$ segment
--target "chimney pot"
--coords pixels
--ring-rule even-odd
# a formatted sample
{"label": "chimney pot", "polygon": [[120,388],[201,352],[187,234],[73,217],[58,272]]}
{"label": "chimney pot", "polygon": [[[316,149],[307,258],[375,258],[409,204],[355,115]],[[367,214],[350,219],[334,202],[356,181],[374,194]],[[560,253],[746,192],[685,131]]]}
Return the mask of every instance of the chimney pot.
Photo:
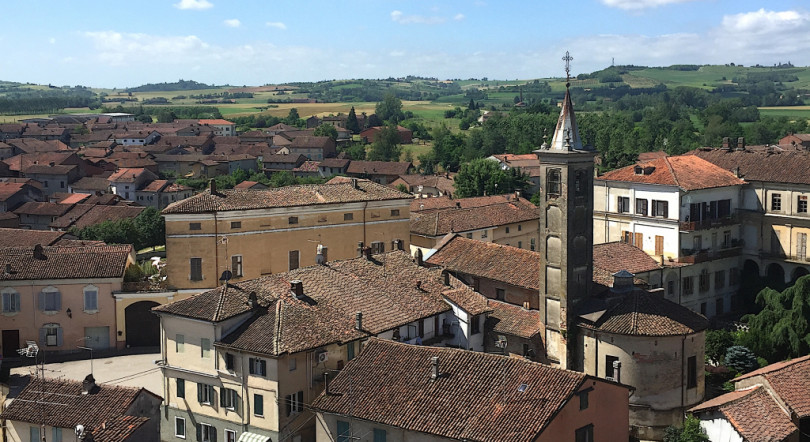
{"label": "chimney pot", "polygon": [[209,181],[210,193],[212,194],[216,194],[217,192],[216,182],[215,179],[210,179]]}
{"label": "chimney pot", "polygon": [[419,267],[424,266],[424,262],[422,250],[421,249],[417,249],[414,255],[416,262],[416,263]]}
{"label": "chimney pot", "polygon": [[431,380],[436,380],[440,377],[439,366],[439,360],[438,356],[434,356],[432,357],[431,358],[431,365],[432,369],[431,374]]}
{"label": "chimney pot", "polygon": [[360,241],[357,246],[358,256],[359,257],[363,256],[364,244],[362,241]]}
{"label": "chimney pot", "polygon": [[613,364],[614,375],[614,379],[615,381],[620,383],[621,381],[621,362],[617,361],[613,361],[612,366]]}
{"label": "chimney pot", "polygon": [[297,298],[299,298],[303,297],[304,293],[303,288],[303,284],[301,280],[294,280],[290,281],[291,290]]}
{"label": "chimney pot", "polygon": [[372,254],[372,248],[370,247],[364,247],[363,250],[363,254],[366,260],[371,260]]}
{"label": "chimney pot", "polygon": [[96,387],[95,379],[92,374],[88,374],[82,382],[82,394],[84,395],[93,393],[93,391]]}

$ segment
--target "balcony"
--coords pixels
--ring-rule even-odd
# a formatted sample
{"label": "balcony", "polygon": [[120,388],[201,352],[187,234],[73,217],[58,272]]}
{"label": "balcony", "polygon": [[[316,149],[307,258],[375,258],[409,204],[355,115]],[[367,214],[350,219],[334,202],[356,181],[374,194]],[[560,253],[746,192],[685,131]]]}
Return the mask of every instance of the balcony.
{"label": "balcony", "polygon": [[726,217],[715,219],[711,219],[699,221],[685,221],[679,223],[679,229],[686,232],[711,229],[740,223],[737,214],[733,214]]}
{"label": "balcony", "polygon": [[713,260],[739,256],[742,251],[742,245],[740,241],[736,246],[717,250],[705,249],[700,250],[688,249],[681,249],[681,255],[677,260],[678,263],[694,264]]}

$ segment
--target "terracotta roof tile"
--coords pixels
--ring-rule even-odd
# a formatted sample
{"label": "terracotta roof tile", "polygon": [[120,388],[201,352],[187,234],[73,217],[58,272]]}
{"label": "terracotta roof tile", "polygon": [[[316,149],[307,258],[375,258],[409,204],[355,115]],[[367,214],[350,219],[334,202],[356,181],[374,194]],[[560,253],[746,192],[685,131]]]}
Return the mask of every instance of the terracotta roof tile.
{"label": "terracotta roof tile", "polygon": [[660,269],[660,265],[649,255],[645,252],[637,247],[623,242],[610,242],[612,243],[594,244],[593,249],[593,254],[594,266],[605,270],[611,273],[617,272],[621,270],[626,270],[634,274],[648,272],[653,270]]}
{"label": "terracotta roof tile", "polygon": [[413,167],[411,162],[396,162],[374,161],[356,161],[352,160],[349,164],[346,172],[349,174],[372,175],[393,175],[397,176],[406,174]]}
{"label": "terracotta roof tile", "polygon": [[443,235],[453,232],[463,232],[496,227],[515,223],[539,220],[539,209],[527,200],[520,197],[509,202],[499,203],[484,206],[469,208],[450,208],[425,212],[411,213],[411,233],[431,237]]}
{"label": "terracotta roof tile", "polygon": [[306,161],[291,171],[295,172],[318,172],[319,168],[320,162],[316,161]]}
{"label": "terracotta roof tile", "polygon": [[46,202],[27,202],[22,205],[13,211],[15,214],[20,215],[51,216],[61,216],[66,213],[71,209],[70,205]]}
{"label": "terracotta roof tile", "polygon": [[[42,248],[42,256],[35,257],[34,247],[10,247],[0,249],[0,281],[5,280],[73,279],[88,278],[122,278],[132,251],[132,245],[103,245],[99,246],[73,247],[46,246]],[[11,274],[5,271],[10,264]]]}
{"label": "terracotta roof tile", "polygon": [[697,412],[715,409],[720,412],[745,440],[753,442],[778,441],[786,440],[790,436],[797,432],[798,428],[794,425],[789,416],[778,404],[764,387],[756,387],[749,390],[737,391],[726,394],[702,404],[689,411]]}
{"label": "terracotta roof tile", "polygon": [[803,150],[792,150],[784,151],[777,149],[759,149],[747,148],[742,151],[732,151],[717,149],[699,149],[686,154],[698,157],[710,162],[723,169],[729,171],[739,168],[740,175],[746,181],[758,181],[793,184],[810,184],[810,152]]}
{"label": "terracotta roof tile", "polygon": [[94,177],[84,177],[70,185],[71,188],[77,190],[87,190],[105,192],[109,192],[110,188],[110,183],[106,178]]}
{"label": "terracotta roof tile", "polygon": [[[589,377],[583,374],[559,369],[515,358],[448,348],[415,346],[371,338],[358,357],[349,362],[330,384],[330,391],[343,393],[318,396],[312,406],[318,410],[375,422],[409,431],[425,433],[456,440],[481,441],[505,440],[516,441],[532,441],[546,428],[558,411]],[[431,381],[431,359],[434,355],[438,357],[441,376],[436,381]],[[519,389],[522,383],[528,385],[522,393]]]}
{"label": "terracotta roof tile", "polygon": [[489,299],[487,301],[488,305],[492,310],[487,319],[494,332],[513,335],[529,339],[538,336],[542,339],[545,339],[545,328],[539,310],[526,309],[509,303]]}
{"label": "terracotta roof tile", "polygon": [[[141,393],[152,394],[143,389],[102,384],[94,394],[82,394],[82,382],[76,381],[49,379],[45,381],[34,379],[11,402],[2,414],[3,419],[64,428],[73,428],[79,424],[102,434],[102,425],[108,422],[115,426],[122,424],[133,424],[146,418],[137,418],[127,421],[118,421]],[[98,442],[115,440],[106,437],[102,439],[95,438]],[[116,428],[111,428],[109,434],[113,434]]]}
{"label": "terracotta roof tile", "polygon": [[685,155],[672,157],[659,158],[608,172],[595,180],[628,182],[661,185],[676,186],[686,191],[738,185],[745,183],[730,172],[694,155]]}
{"label": "terracotta roof tile", "polygon": [[76,204],[71,211],[66,213],[58,218],[50,224],[51,228],[65,229],[69,227],[75,227],[80,229],[89,226],[99,224],[105,221],[115,221],[123,219],[134,218],[147,208],[142,206],[115,204],[117,205],[93,204],[87,204]]}
{"label": "terracotta roof tile", "polygon": [[462,309],[470,315],[477,315],[492,311],[492,308],[487,304],[487,300],[484,296],[465,286],[464,286],[445,291],[441,294],[449,301]]}
{"label": "terracotta roof tile", "polygon": [[802,419],[810,415],[810,396],[808,392],[810,388],[810,355],[792,360],[772,364],[739,377],[732,380],[734,382],[760,375],[766,379],[771,387],[788,406],[795,413]]}
{"label": "terracotta roof tile", "polygon": [[350,184],[301,185],[262,190],[231,189],[219,191],[213,195],[207,190],[189,198],[169,205],[162,213],[166,214],[189,213],[201,213],[217,211],[259,209],[277,207],[289,207],[352,202],[409,199],[411,196],[379,184],[367,181],[359,181],[356,189]]}
{"label": "terracotta roof tile", "polygon": [[512,194],[498,195],[458,199],[454,199],[446,196],[438,197],[414,199],[411,203],[411,212],[417,212],[432,211],[441,209],[456,208],[470,208],[479,207],[511,201],[516,197]]}
{"label": "terracotta roof tile", "polygon": [[0,248],[11,247],[28,247],[32,248],[38,244],[45,246],[53,245],[67,232],[23,229],[5,228],[0,228]]}

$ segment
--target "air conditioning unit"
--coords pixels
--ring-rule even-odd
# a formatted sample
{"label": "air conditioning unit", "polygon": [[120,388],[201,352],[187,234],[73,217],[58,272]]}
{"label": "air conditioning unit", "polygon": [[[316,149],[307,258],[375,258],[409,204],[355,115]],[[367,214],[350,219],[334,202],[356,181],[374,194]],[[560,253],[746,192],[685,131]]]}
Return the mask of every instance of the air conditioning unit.
{"label": "air conditioning unit", "polygon": [[47,335],[46,338],[46,345],[51,346],[57,346],[57,335]]}
{"label": "air conditioning unit", "polygon": [[317,359],[318,363],[326,363],[324,362],[328,361],[328,353],[327,351],[323,351],[319,353],[317,353]]}

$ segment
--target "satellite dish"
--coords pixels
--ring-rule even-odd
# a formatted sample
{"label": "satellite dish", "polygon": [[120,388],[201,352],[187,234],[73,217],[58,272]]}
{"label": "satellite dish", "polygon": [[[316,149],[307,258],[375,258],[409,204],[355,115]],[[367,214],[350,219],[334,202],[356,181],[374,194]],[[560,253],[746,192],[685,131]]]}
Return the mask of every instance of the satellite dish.
{"label": "satellite dish", "polygon": [[84,433],[84,426],[80,424],[75,427],[74,431],[77,437],[82,437]]}
{"label": "satellite dish", "polygon": [[229,281],[233,276],[231,271],[229,270],[224,270],[219,280],[222,281]]}

